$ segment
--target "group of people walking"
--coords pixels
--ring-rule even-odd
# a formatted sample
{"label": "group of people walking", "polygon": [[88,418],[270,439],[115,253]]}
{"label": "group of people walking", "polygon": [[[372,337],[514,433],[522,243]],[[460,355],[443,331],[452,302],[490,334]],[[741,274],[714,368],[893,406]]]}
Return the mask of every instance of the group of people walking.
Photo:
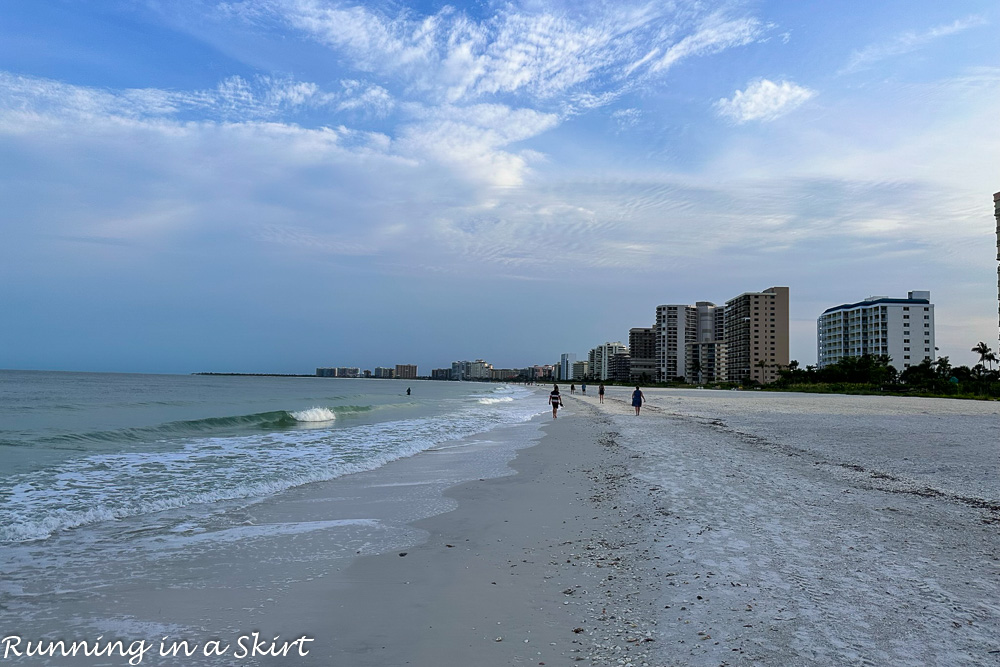
{"label": "group of people walking", "polygon": [[[557,418],[558,409],[563,406],[562,400],[558,385],[556,383],[549,395],[548,402],[552,407],[553,415],[553,419]],[[639,386],[636,386],[634,391],[632,392],[631,403],[635,410],[635,415],[639,415],[641,407],[646,400]],[[605,388],[603,383],[599,385],[598,392],[600,403],[604,404]],[[571,384],[571,393],[575,393],[575,384]],[[585,385],[583,385],[583,393],[585,393]]]}

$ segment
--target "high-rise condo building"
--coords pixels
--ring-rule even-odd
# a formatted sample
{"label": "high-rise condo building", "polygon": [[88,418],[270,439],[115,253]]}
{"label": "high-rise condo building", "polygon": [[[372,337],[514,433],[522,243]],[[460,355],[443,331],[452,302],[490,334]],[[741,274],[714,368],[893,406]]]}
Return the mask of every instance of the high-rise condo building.
{"label": "high-rise condo building", "polygon": [[686,356],[687,344],[697,340],[697,311],[694,307],[682,304],[657,305],[655,331],[656,339],[657,381],[666,382],[685,377],[687,362]]}
{"label": "high-rise condo building", "polygon": [[837,362],[846,357],[875,356],[888,355],[893,366],[900,372],[927,359],[935,359],[935,335],[934,310],[929,291],[910,291],[905,299],[874,296],[857,303],[845,304],[827,309],[817,320],[817,364],[820,368]]}
{"label": "high-rise condo building", "polygon": [[628,353],[628,349],[622,342],[607,342],[590,350],[588,355],[589,375],[596,381],[604,381],[609,379],[610,367],[610,360],[615,354],[622,353]]}
{"label": "high-rise condo building", "polygon": [[771,287],[761,292],[746,292],[726,302],[724,320],[726,355],[726,374],[729,382],[741,382],[749,378],[763,384],[773,382],[778,376],[778,371],[789,364],[789,287]]}
{"label": "high-rise condo building", "polygon": [[694,306],[677,304],[658,306],[656,310],[655,338],[657,367],[657,380],[669,381],[681,378],[688,382],[725,381],[724,308],[707,301],[699,301]]}
{"label": "high-rise condo building", "polygon": [[[997,261],[1000,262],[1000,192],[996,192],[993,197],[994,199],[995,215],[997,223],[996,229],[997,237]],[[998,301],[1000,301],[1000,265],[998,265]],[[1000,303],[998,303],[998,325],[1000,325]]]}
{"label": "high-rise condo building", "polygon": [[725,308],[706,301],[696,303],[693,308],[696,320],[695,340],[685,343],[685,377],[688,382],[709,382],[724,381],[726,377],[726,349],[724,331],[724,320]]}
{"label": "high-rise condo building", "polygon": [[575,361],[572,366],[572,375],[567,379],[569,380],[582,381],[589,375],[589,361]]}
{"label": "high-rise condo building", "polygon": [[658,369],[656,353],[656,333],[654,327],[639,327],[629,329],[630,380],[637,382],[653,382],[658,376]]}
{"label": "high-rise condo building", "polygon": [[560,355],[559,374],[559,380],[567,380],[572,378],[573,366],[577,359],[576,353],[564,353]]}
{"label": "high-rise condo building", "polygon": [[416,379],[417,375],[417,365],[403,364],[397,364],[395,367],[395,378],[400,379]]}

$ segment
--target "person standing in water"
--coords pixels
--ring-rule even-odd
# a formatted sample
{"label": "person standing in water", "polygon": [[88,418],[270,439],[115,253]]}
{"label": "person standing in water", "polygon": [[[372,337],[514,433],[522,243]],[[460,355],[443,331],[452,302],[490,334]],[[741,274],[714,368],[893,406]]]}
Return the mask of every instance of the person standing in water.
{"label": "person standing in water", "polygon": [[604,404],[605,387],[602,382],[599,386],[598,392],[600,403]]}
{"label": "person standing in water", "polygon": [[554,419],[557,418],[557,409],[562,406],[561,396],[559,390],[558,385],[554,385],[552,391],[549,396],[548,402],[552,407],[552,415]]}
{"label": "person standing in water", "polygon": [[644,396],[642,392],[637,385],[632,395],[632,400],[631,404],[635,409],[635,415],[639,416],[641,407],[644,402]]}
{"label": "person standing in water", "polygon": [[411,395],[411,388],[408,387],[406,391],[406,395],[408,396]]}

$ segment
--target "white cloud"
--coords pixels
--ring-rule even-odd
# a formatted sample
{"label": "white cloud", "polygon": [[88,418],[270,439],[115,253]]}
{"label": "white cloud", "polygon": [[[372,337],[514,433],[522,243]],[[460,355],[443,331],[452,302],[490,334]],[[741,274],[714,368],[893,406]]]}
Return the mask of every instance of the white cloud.
{"label": "white cloud", "polygon": [[642,77],[661,72],[687,58],[717,53],[761,38],[769,27],[753,17],[732,17],[707,5],[642,4],[583,7],[573,13],[546,8],[504,5],[492,16],[479,22],[449,6],[430,16],[420,17],[405,9],[392,16],[363,5],[326,4],[315,0],[260,0],[241,4],[241,16],[260,21],[264,15],[274,17],[324,45],[346,55],[355,69],[397,78],[406,88],[407,98],[425,103],[460,104],[493,99],[499,95],[520,95],[544,104],[568,96],[592,106],[610,103],[630,77]]}
{"label": "white cloud", "polygon": [[851,73],[865,69],[879,61],[915,51],[941,38],[957,34],[969,29],[986,25],[987,21],[982,16],[970,16],[945,25],[937,26],[921,33],[909,31],[896,36],[887,42],[871,45],[863,49],[852,52],[848,64],[838,73],[842,74]]}
{"label": "white cloud", "polygon": [[760,79],[749,83],[744,91],[736,91],[731,99],[720,99],[715,105],[718,114],[742,124],[751,121],[772,121],[794,110],[817,94],[812,90],[788,81],[783,81],[776,83],[766,79]]}
{"label": "white cloud", "polygon": [[721,52],[727,49],[745,45],[759,38],[763,34],[764,26],[756,19],[751,18],[735,20],[725,20],[719,15],[713,15],[700,26],[696,32],[683,38],[668,48],[662,58],[655,61],[651,68],[654,72],[668,69],[683,59],[694,56],[707,55]]}

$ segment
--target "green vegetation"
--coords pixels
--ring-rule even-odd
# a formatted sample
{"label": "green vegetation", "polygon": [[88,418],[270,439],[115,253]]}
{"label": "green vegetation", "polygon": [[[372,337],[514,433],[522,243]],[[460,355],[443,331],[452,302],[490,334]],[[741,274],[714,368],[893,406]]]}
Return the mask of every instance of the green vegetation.
{"label": "green vegetation", "polygon": [[970,350],[980,355],[980,362],[971,368],[967,366],[952,366],[948,357],[940,357],[935,362],[928,359],[899,373],[890,363],[891,359],[887,356],[864,355],[860,357],[849,357],[820,369],[811,366],[801,369],[795,361],[778,371],[779,379],[763,388],[770,390],[857,394],[887,394],[982,399],[1000,398],[1000,372],[991,368],[997,359],[986,343],[980,342]]}

